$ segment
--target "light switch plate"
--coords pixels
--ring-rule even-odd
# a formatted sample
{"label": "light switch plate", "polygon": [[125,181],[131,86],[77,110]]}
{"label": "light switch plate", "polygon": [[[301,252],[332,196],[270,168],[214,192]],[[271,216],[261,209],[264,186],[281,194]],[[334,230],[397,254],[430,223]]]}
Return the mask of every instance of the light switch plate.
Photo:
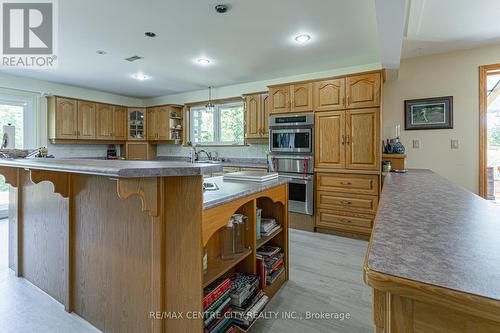
{"label": "light switch plate", "polygon": [[414,139],[413,142],[413,148],[415,149],[419,149],[420,147],[420,140],[418,139]]}
{"label": "light switch plate", "polygon": [[451,149],[459,149],[459,140],[457,139],[452,139],[451,142]]}

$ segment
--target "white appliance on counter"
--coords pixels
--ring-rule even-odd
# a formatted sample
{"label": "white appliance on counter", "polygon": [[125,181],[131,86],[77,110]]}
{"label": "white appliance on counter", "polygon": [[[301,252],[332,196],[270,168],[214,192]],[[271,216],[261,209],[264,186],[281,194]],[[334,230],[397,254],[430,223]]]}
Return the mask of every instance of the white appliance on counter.
{"label": "white appliance on counter", "polygon": [[270,129],[269,148],[270,152],[268,162],[270,171],[276,172],[281,176],[289,177],[291,181],[289,184],[289,211],[299,213],[310,215],[314,215],[314,114],[295,114],[293,115],[274,115],[269,118]]}

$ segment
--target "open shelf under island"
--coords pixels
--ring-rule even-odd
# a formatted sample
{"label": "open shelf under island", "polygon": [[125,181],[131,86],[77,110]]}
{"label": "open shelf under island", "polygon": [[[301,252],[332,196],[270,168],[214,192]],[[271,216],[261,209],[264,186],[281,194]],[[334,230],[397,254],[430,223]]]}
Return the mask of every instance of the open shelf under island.
{"label": "open shelf under island", "polygon": [[[272,284],[263,291],[271,298],[288,278],[288,234],[287,179],[280,179],[260,184],[225,183],[221,177],[215,179],[220,191],[202,193],[203,174],[219,172],[223,168],[219,165],[163,161],[130,161],[35,159],[14,160],[0,160],[0,172],[10,185],[9,202],[9,267],[20,277],[25,278],[64,305],[66,310],[77,314],[104,332],[203,332],[203,319],[172,318],[169,313],[202,313],[203,288],[214,280],[239,272],[256,274],[256,251],[263,243],[279,245],[284,251],[285,272]],[[220,248],[217,241],[220,227],[236,212],[249,216],[249,229],[245,251],[232,260],[224,261],[220,259]],[[274,217],[280,225],[280,230],[256,242],[256,207],[262,208],[265,215]],[[203,249],[206,245],[208,252],[208,271],[203,273]]]}

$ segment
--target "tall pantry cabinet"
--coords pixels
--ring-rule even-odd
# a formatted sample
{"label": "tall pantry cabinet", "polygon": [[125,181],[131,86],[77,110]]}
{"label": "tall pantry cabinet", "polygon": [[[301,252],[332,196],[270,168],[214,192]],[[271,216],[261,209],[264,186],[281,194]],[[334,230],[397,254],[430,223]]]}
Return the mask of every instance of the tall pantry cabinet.
{"label": "tall pantry cabinet", "polygon": [[363,238],[368,238],[371,232],[379,198],[380,186],[381,151],[381,108],[382,72],[372,72],[318,81],[313,83],[313,107],[315,114],[315,129],[316,211],[316,230]]}

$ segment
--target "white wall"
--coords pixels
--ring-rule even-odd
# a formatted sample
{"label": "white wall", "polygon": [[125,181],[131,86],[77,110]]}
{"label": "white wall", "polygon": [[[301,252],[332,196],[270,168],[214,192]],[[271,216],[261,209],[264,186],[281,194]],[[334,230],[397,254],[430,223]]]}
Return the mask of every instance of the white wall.
{"label": "white wall", "polygon": [[[402,126],[401,140],[407,149],[408,159],[408,168],[428,168],[476,193],[479,186],[479,66],[496,63],[500,63],[500,46],[486,47],[435,55],[406,59],[401,62],[398,80],[387,82],[384,86],[384,108],[383,118],[384,128],[398,124]],[[419,98],[445,96],[451,95],[454,99],[454,128],[449,130],[430,130],[404,131],[404,100]],[[421,143],[420,149],[412,149],[412,139],[419,139]],[[451,139],[459,139],[459,149],[451,149]]]}

